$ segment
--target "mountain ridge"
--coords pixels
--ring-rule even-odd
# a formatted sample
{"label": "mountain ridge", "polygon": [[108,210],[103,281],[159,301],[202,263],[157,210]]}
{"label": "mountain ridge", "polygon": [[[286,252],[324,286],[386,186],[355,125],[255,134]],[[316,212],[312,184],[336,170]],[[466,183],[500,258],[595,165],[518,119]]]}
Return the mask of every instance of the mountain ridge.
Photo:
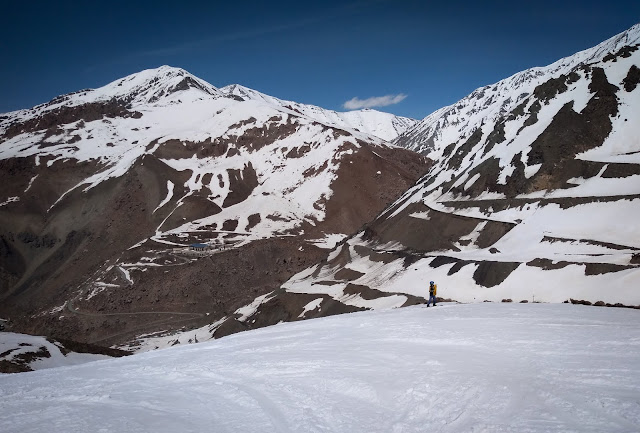
{"label": "mountain ridge", "polygon": [[[446,137],[438,137],[440,128],[449,124],[447,117],[457,115],[460,105],[472,105],[476,111],[472,112],[460,113],[462,118],[468,120],[462,125],[467,128],[458,128],[453,135],[462,136],[469,136],[471,127],[481,119],[495,119],[502,113],[514,110],[524,98],[523,92],[529,94],[544,80],[566,74],[581,64],[588,63],[598,58],[603,59],[617,52],[627,46],[637,45],[640,41],[640,22],[629,29],[614,36],[593,47],[558,60],[546,66],[530,68],[512,75],[493,84],[484,86],[476,89],[467,96],[454,104],[440,108],[427,116],[396,138],[395,143],[426,155],[434,149],[434,140],[440,141],[443,148]],[[510,95],[509,89],[520,86],[527,82],[526,87],[520,95]],[[494,103],[492,97],[503,97],[499,104]],[[484,98],[487,92],[495,94]],[[478,103],[470,104],[475,98]],[[482,98],[490,100],[486,104]],[[438,125],[439,121],[445,125]]]}
{"label": "mountain ridge", "polygon": [[30,108],[0,114],[0,135],[7,130],[9,123],[24,122],[28,119],[64,107],[73,107],[89,103],[100,104],[116,102],[125,109],[135,111],[135,107],[151,104],[174,104],[186,98],[193,102],[205,99],[224,97],[247,99],[264,102],[270,105],[286,110],[291,114],[304,116],[332,127],[344,128],[391,141],[402,131],[414,124],[417,120],[369,109],[344,112],[337,112],[312,105],[283,100],[234,83],[219,89],[181,68],[164,65],[157,68],[148,69],[128,75],[95,89],[85,89],[58,96],[50,101]]}

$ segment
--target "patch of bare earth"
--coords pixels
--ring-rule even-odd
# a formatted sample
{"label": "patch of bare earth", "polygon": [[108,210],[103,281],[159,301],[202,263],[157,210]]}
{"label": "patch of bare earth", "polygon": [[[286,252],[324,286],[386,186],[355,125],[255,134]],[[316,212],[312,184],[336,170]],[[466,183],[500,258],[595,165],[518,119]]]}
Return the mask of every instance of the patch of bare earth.
{"label": "patch of bare earth", "polygon": [[325,219],[316,226],[304,226],[306,232],[321,236],[322,232],[351,234],[360,229],[364,223],[373,220],[376,216],[416,182],[430,167],[431,162],[418,154],[404,149],[380,147],[360,143],[360,148],[353,147],[354,153],[345,157],[341,160],[336,179],[331,185],[332,193],[330,199],[323,202],[326,214]]}

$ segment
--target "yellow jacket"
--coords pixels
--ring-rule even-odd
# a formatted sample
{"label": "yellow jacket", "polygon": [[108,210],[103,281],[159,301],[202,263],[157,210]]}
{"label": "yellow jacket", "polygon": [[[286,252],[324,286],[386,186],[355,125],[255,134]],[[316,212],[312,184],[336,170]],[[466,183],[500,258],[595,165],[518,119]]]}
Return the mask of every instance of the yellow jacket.
{"label": "yellow jacket", "polygon": [[[435,296],[437,296],[437,284],[434,284],[433,287],[433,292],[432,294]],[[429,287],[429,294],[431,295],[431,284]]]}

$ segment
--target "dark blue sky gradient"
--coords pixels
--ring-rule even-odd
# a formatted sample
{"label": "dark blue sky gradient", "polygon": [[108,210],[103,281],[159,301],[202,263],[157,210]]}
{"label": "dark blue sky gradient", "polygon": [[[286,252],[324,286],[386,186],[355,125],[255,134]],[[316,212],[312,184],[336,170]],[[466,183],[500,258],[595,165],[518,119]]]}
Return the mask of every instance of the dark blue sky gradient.
{"label": "dark blue sky gradient", "polygon": [[509,1],[477,2],[379,1],[323,2],[285,1],[263,2],[241,1],[132,1],[67,2],[4,2],[0,19],[0,112],[30,107],[75,90],[98,87],[125,75],[166,64],[183,68],[217,87],[237,83],[277,97],[343,111],[342,104],[349,99],[404,93],[409,96],[401,103],[379,109],[420,119],[444,105],[451,104],[481,86],[491,84],[521,70],[544,65],[594,45],[640,22],[640,1]]}

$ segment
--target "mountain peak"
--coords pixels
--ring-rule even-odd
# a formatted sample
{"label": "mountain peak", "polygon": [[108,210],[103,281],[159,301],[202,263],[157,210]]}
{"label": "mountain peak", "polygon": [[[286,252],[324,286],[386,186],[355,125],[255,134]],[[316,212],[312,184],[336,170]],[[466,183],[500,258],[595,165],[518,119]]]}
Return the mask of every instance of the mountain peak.
{"label": "mountain peak", "polygon": [[157,68],[143,70],[126,76],[96,89],[87,89],[59,96],[50,101],[34,108],[47,111],[63,106],[76,106],[88,103],[98,103],[115,99],[122,101],[133,106],[138,105],[154,104],[179,93],[183,99],[183,92],[191,90],[193,98],[212,97],[222,96],[216,87],[180,68],[164,65]]}
{"label": "mountain peak", "polygon": [[194,89],[201,93],[213,96],[219,96],[220,92],[212,85],[191,74],[183,69],[164,65],[157,68],[144,70],[112,82],[94,91],[98,96],[115,97],[123,97],[133,103],[156,103],[162,98],[175,93]]}

